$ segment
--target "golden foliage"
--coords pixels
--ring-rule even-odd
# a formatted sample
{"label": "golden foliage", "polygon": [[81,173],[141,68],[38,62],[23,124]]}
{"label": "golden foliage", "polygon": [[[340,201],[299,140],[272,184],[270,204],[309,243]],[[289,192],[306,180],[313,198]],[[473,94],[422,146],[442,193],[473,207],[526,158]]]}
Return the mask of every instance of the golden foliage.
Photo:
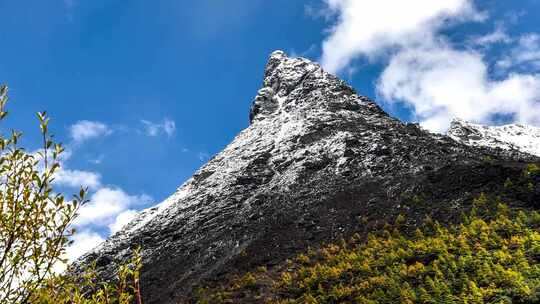
{"label": "golden foliage", "polygon": [[[430,219],[412,235],[406,235],[398,230],[369,235],[366,241],[335,244],[301,254],[282,270],[267,290],[255,290],[265,303],[281,304],[304,303],[519,303],[540,303],[540,212],[527,210],[515,210],[499,202],[493,202],[484,194],[474,200],[474,206],[460,224],[445,227]],[[207,290],[201,294],[201,303],[233,303],[236,295],[247,290],[240,283],[231,288],[228,284],[213,293]],[[253,281],[267,280],[269,276],[259,273],[254,275],[248,273],[250,286],[257,286]],[[396,222],[400,224],[406,220],[402,217]]]}

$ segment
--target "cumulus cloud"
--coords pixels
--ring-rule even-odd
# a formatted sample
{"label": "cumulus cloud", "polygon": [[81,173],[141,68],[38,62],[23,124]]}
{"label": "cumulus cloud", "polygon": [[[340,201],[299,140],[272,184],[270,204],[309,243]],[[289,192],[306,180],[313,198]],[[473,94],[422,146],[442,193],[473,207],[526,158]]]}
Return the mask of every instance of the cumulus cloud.
{"label": "cumulus cloud", "polygon": [[104,239],[98,234],[94,232],[90,231],[82,231],[76,233],[72,238],[73,243],[68,247],[66,251],[66,255],[69,261],[72,262],[87,252],[91,250],[104,241]]}
{"label": "cumulus cloud", "polygon": [[89,224],[100,225],[109,225],[113,223],[118,215],[132,207],[140,206],[151,202],[152,198],[146,194],[138,195],[130,195],[121,189],[119,188],[113,188],[105,187],[99,189],[90,197],[89,202],[80,208],[78,216],[75,221],[75,226],[81,226]]}
{"label": "cumulus cloud", "polygon": [[[73,155],[73,151],[68,146],[65,151],[60,156],[58,160],[60,168],[55,171],[53,183],[58,186],[74,188],[86,187],[92,190],[101,187],[101,175],[95,172],[82,170],[70,169],[66,164]],[[43,148],[30,153],[39,161],[39,169],[44,170],[44,157]],[[47,156],[48,164],[52,163],[52,157],[50,152]]]}
{"label": "cumulus cloud", "polygon": [[113,131],[105,124],[100,122],[84,120],[81,120],[74,124],[69,128],[71,138],[78,143],[91,139],[110,134]]}
{"label": "cumulus cloud", "polygon": [[[62,154],[60,161],[61,167],[55,172],[54,179],[55,185],[71,188],[87,187],[89,191],[89,201],[79,208],[78,215],[74,221],[73,226],[81,230],[72,237],[73,244],[68,249],[66,255],[71,262],[103,241],[108,234],[107,229],[113,234],[119,230],[137,214],[136,210],[152,201],[151,197],[145,194],[137,195],[132,195],[117,186],[103,186],[102,177],[98,172],[73,169],[67,165],[75,150],[83,148],[82,142],[108,135],[113,132],[109,125],[96,121],[82,120],[69,127],[69,133],[72,141],[67,147],[66,152]],[[165,118],[160,124],[144,121],[146,133],[151,136],[156,136],[162,133],[172,137],[176,129],[174,121]],[[93,164],[100,164],[105,156],[101,154],[96,158],[86,159]],[[39,155],[39,151],[35,151],[34,155]]]}
{"label": "cumulus cloud", "polygon": [[169,137],[172,137],[176,131],[176,125],[174,121],[168,118],[164,118],[161,122],[156,123],[146,120],[141,120],[145,128],[145,133],[149,136],[157,136],[160,134],[165,134]]}
{"label": "cumulus cloud", "polygon": [[[485,21],[487,15],[478,11],[471,0],[445,0],[439,1],[421,0],[403,1],[325,0],[329,10],[335,14],[335,23],[329,30],[329,35],[323,43],[322,65],[331,72],[350,72],[351,62],[358,58],[382,61],[385,65],[377,83],[377,93],[386,103],[400,103],[411,109],[413,116],[427,129],[438,132],[445,132],[452,118],[456,117],[477,122],[489,123],[500,114],[522,123],[540,124],[540,76],[529,69],[525,72],[517,70],[508,71],[496,79],[489,76],[490,66],[483,53],[488,45],[495,43],[511,43],[515,40],[508,36],[500,25],[495,31],[482,36],[471,37],[462,42],[466,47],[459,48],[452,44],[442,31],[452,25],[464,22]],[[529,67],[537,64],[540,52],[538,35],[532,34],[521,38],[517,47],[497,65],[507,68],[526,63]]]}
{"label": "cumulus cloud", "polygon": [[103,187],[98,189],[91,195],[88,203],[80,207],[78,214],[73,224],[77,228],[83,232],[77,232],[72,238],[73,244],[67,249],[67,255],[70,261],[72,261],[92,249],[104,240],[105,233],[98,233],[95,231],[103,231],[103,229],[108,229],[111,235],[117,232],[137,215],[137,211],[135,210],[153,201],[149,195],[144,194],[140,195],[130,195],[120,188],[114,187]]}
{"label": "cumulus cloud", "polygon": [[83,187],[91,189],[98,189],[101,185],[101,175],[98,173],[89,171],[77,170],[73,170],[61,167],[55,174],[55,178],[54,183],[58,185],[71,187],[76,188]]}
{"label": "cumulus cloud", "polygon": [[486,123],[490,122],[495,115],[510,115],[517,121],[524,123],[540,124],[540,106],[537,102],[540,95],[540,78],[534,75],[518,74],[512,74],[501,80],[491,80],[488,75],[488,69],[481,54],[473,51],[462,51],[454,49],[443,43],[423,48],[406,49],[396,54],[385,69],[378,83],[378,90],[385,100],[404,102],[414,110],[416,117],[425,128],[438,132],[445,132],[452,118],[457,117],[467,120]]}
{"label": "cumulus cloud", "polygon": [[[66,249],[66,257],[71,263],[106,240],[101,233],[96,232],[96,229],[107,227],[112,235],[117,232],[137,215],[137,211],[128,208],[137,208],[152,201],[151,197],[147,195],[129,195],[121,189],[117,188],[109,188],[105,187],[98,190],[91,196],[90,201],[79,210],[79,215],[75,220],[74,226],[79,230],[71,238],[72,244]],[[61,272],[66,268],[62,265],[55,266],[57,272]]]}
{"label": "cumulus cloud", "polygon": [[337,15],[337,22],[330,30],[331,34],[323,43],[322,65],[330,72],[338,72],[346,67],[352,60],[361,55],[368,56],[374,56],[390,47],[396,47],[420,43],[426,37],[446,23],[452,18],[457,19],[479,19],[483,16],[475,11],[468,0],[416,0],[404,1],[382,0],[375,1],[361,0],[326,0],[329,10]]}
{"label": "cumulus cloud", "polygon": [[111,234],[113,234],[117,232],[133,219],[137,214],[138,213],[134,210],[127,210],[117,215],[115,221],[112,223],[108,225]]}
{"label": "cumulus cloud", "polygon": [[[137,215],[137,209],[153,201],[149,195],[144,194],[140,195],[130,195],[123,190],[117,187],[101,187],[94,192],[90,197],[89,201],[80,208],[77,216],[74,221],[73,226],[82,231],[78,232],[70,239],[74,242],[67,250],[67,257],[72,261],[92,249],[100,243],[104,241],[104,237],[108,235],[105,231],[108,229],[111,235],[117,232]],[[63,269],[59,268],[60,272]]]}

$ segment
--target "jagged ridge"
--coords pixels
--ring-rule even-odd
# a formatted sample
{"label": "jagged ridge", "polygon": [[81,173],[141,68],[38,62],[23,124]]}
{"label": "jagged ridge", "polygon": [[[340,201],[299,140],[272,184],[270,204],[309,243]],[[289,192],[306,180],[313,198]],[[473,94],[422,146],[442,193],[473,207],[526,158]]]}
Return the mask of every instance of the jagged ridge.
{"label": "jagged ridge", "polygon": [[458,119],[454,119],[448,132],[448,136],[467,145],[488,147],[495,148],[499,148],[507,150],[516,150],[538,156],[540,156],[540,128],[519,124],[511,124],[499,126],[489,126],[471,123]]}

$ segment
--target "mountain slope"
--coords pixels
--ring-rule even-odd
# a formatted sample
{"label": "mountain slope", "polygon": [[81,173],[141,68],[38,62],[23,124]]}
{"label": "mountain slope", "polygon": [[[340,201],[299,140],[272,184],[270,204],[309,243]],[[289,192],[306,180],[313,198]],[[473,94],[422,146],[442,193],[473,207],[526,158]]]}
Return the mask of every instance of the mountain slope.
{"label": "mountain slope", "polygon": [[487,126],[468,122],[458,119],[452,121],[451,126],[448,132],[448,136],[467,145],[476,146],[480,146],[505,149],[508,150],[517,150],[534,155],[540,156],[540,128],[526,125],[516,124],[512,124],[500,126]]}
{"label": "mountain slope", "polygon": [[[424,217],[427,211],[442,220],[454,218],[471,195],[498,187],[510,176],[519,175],[525,162],[536,158],[519,152],[470,147],[457,142],[448,137],[431,134],[412,124],[405,124],[389,116],[372,101],[359,95],[343,81],[325,71],[318,65],[304,58],[290,58],[278,50],[271,55],[266,68],[263,85],[255,97],[250,113],[250,126],[239,134],[222,152],[215,156],[169,198],[156,207],[143,211],[126,227],[79,261],[80,266],[94,259],[104,277],[111,277],[115,265],[128,257],[131,248],[141,245],[143,249],[142,289],[146,303],[173,303],[181,297],[188,297],[196,286],[236,272],[241,273],[259,265],[276,265],[306,248],[358,232],[377,228],[388,218],[405,211],[412,219]],[[430,210],[403,207],[400,201],[421,193]]]}
{"label": "mountain slope", "polygon": [[[268,304],[343,303],[373,304],[382,303],[443,303],[447,304],[474,303],[539,303],[540,297],[539,238],[540,212],[518,208],[510,208],[495,197],[483,194],[473,200],[473,206],[469,212],[464,211],[462,218],[458,223],[443,226],[434,219],[427,216],[413,233],[407,231],[411,223],[406,216],[401,214],[383,228],[369,233],[368,237],[355,236],[313,249],[308,250],[272,269],[261,267],[242,275],[202,288],[198,293],[198,303],[264,303]],[[534,183],[540,186],[540,167],[531,165],[520,180],[514,180],[507,190],[517,190],[522,183]],[[523,187],[524,192],[535,192],[527,187]]]}

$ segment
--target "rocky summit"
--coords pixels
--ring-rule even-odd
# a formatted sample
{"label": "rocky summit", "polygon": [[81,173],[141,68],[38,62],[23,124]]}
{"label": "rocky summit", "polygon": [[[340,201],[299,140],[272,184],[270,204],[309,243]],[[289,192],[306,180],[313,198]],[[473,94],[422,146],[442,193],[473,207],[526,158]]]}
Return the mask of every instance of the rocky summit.
{"label": "rocky summit", "polygon": [[[319,65],[304,58],[291,58],[281,51],[276,51],[269,57],[262,86],[254,98],[250,112],[250,125],[161,204],[143,211],[119,232],[77,262],[80,266],[96,259],[99,272],[105,277],[111,277],[116,266],[128,258],[133,247],[142,246],[143,265],[141,281],[144,303],[174,303],[191,297],[198,286],[215,282],[232,274],[245,272],[261,265],[271,268],[307,248],[380,227],[386,219],[398,213],[406,213],[412,222],[428,213],[443,221],[452,220],[474,195],[484,191],[495,191],[509,177],[520,174],[524,161],[538,161],[537,157],[517,151],[466,145],[447,136],[429,133],[415,124],[407,124],[391,117],[370,99],[359,95],[345,82],[323,70]],[[402,203],[414,195],[422,195],[427,203],[418,208]],[[517,198],[515,204],[524,203]]]}

